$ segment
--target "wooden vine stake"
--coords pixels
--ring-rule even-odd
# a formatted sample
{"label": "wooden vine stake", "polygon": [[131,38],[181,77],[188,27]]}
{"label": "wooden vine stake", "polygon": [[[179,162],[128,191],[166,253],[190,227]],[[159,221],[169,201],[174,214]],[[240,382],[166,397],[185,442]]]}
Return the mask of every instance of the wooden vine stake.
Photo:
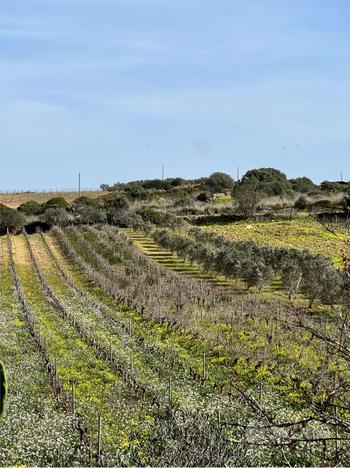
{"label": "wooden vine stake", "polygon": [[259,402],[261,405],[262,401],[263,387],[262,381],[262,379],[260,376],[259,385]]}
{"label": "wooden vine stake", "polygon": [[98,421],[98,439],[97,458],[97,466],[102,466],[102,417],[100,414]]}
{"label": "wooden vine stake", "polygon": [[[335,421],[336,425],[335,426],[335,462],[336,466],[338,464],[339,452],[339,430],[337,422],[338,421]],[[337,382],[337,373],[335,373],[334,378],[334,390],[336,390]],[[337,407],[335,403],[334,408],[334,414],[335,420],[337,420]]]}
{"label": "wooden vine stake", "polygon": [[169,403],[171,406],[172,402],[172,380],[173,379],[169,378],[168,385],[168,397]]}
{"label": "wooden vine stake", "polygon": [[75,393],[75,380],[73,379],[71,384],[71,388],[72,406],[72,412],[73,416],[75,416],[76,410]]}
{"label": "wooden vine stake", "polygon": [[206,378],[206,355],[204,351],[203,356],[203,361],[202,365],[203,373],[203,380],[207,379]]}

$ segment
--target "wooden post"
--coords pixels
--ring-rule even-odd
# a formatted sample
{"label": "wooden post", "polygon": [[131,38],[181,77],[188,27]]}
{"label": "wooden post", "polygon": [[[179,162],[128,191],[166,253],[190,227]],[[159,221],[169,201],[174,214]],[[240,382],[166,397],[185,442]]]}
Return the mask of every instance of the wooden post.
{"label": "wooden post", "polygon": [[203,371],[203,379],[207,378],[206,377],[206,355],[204,351],[203,356],[203,365],[202,363]]}
{"label": "wooden post", "polygon": [[172,402],[172,382],[171,378],[169,378],[168,385],[168,397],[169,403],[171,406]]}
{"label": "wooden post", "polygon": [[75,382],[76,381],[72,380],[71,388],[72,398],[72,413],[74,417],[76,412],[75,395]]}
{"label": "wooden post", "polygon": [[102,464],[102,417],[100,414],[98,421],[98,441],[97,460],[97,466],[101,466]]}

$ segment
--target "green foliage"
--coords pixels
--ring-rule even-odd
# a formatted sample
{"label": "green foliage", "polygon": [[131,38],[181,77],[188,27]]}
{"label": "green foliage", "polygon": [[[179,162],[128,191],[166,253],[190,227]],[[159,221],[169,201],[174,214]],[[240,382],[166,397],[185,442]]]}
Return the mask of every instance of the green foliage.
{"label": "green foliage", "polygon": [[145,189],[144,189],[142,185],[134,185],[127,189],[126,191],[131,198],[135,200],[146,200],[147,198],[147,193]]}
{"label": "green foliage", "polygon": [[309,206],[309,204],[304,196],[300,196],[296,201],[294,204],[295,209],[304,210]]}
{"label": "green foliage", "polygon": [[260,290],[271,282],[272,278],[278,275],[282,278],[283,287],[288,294],[291,301],[300,290],[309,301],[310,308],[316,299],[330,305],[345,303],[345,299],[343,293],[347,279],[346,273],[340,271],[333,267],[330,259],[319,254],[314,255],[307,251],[302,252],[295,249],[290,249],[268,246],[262,246],[253,241],[231,241],[224,237],[207,231],[202,231],[198,228],[190,230],[195,240],[165,230],[155,231],[153,237],[161,246],[191,261],[202,265],[206,270],[214,271],[227,277],[243,280],[248,288],[255,287]]}
{"label": "green foliage", "polygon": [[0,418],[2,417],[4,410],[5,403],[7,395],[7,381],[5,371],[5,369],[2,363],[0,361]]}
{"label": "green foliage", "polygon": [[349,191],[350,187],[350,183],[338,181],[339,182],[333,182],[326,180],[327,181],[323,181],[320,185],[321,190],[325,192],[338,192]]}
{"label": "green foliage", "polygon": [[197,195],[196,200],[201,202],[206,203],[210,202],[212,200],[213,196],[210,192],[201,192]]}
{"label": "green foliage", "polygon": [[249,218],[254,216],[258,203],[262,196],[261,192],[259,191],[258,184],[255,179],[247,179],[245,182],[240,184],[235,191],[235,197],[237,201],[238,205],[238,210],[239,214],[245,218]]}
{"label": "green foliage", "polygon": [[145,222],[150,223],[157,226],[168,227],[175,227],[179,226],[183,223],[181,219],[170,213],[162,211],[158,211],[150,207],[144,207],[136,212]]}
{"label": "green foliage", "polygon": [[25,224],[26,219],[24,215],[20,212],[14,209],[9,208],[1,203],[0,205],[0,232],[5,233],[7,228],[11,231],[15,232],[20,231]]}
{"label": "green foliage", "polygon": [[234,181],[232,177],[228,174],[221,172],[215,172],[210,175],[208,179],[207,184],[213,187],[217,192],[221,192],[225,190],[232,190],[234,186]]}
{"label": "green foliage", "polygon": [[17,209],[19,211],[25,215],[31,216],[30,215],[36,216],[39,215],[43,212],[44,208],[40,203],[30,200],[32,201],[25,202],[20,205]]}
{"label": "green foliage", "polygon": [[304,193],[308,193],[315,192],[317,189],[317,185],[314,184],[312,180],[306,177],[297,177],[299,178],[291,179],[289,181],[293,190],[296,192]]}
{"label": "green foliage", "polygon": [[99,199],[97,198],[91,198],[86,196],[82,196],[77,198],[72,202],[71,207],[73,210],[75,207],[84,206],[88,206],[97,207],[101,205],[101,203]]}
{"label": "green foliage", "polygon": [[56,207],[57,208],[49,208],[45,210],[45,211],[41,217],[42,221],[43,221],[51,225],[56,225],[65,226],[69,223],[71,219],[69,214],[64,208],[60,208]]}
{"label": "green foliage", "polygon": [[107,210],[114,210],[117,212],[124,211],[128,209],[129,205],[125,197],[124,197],[118,193],[111,193],[107,195],[106,195],[101,198],[101,200],[104,206]]}
{"label": "green foliage", "polygon": [[262,192],[268,196],[282,195],[283,194],[290,193],[292,190],[292,185],[287,179],[286,175],[280,171],[276,169],[270,168],[262,168],[248,171],[243,177],[241,181],[240,186],[248,182],[255,183],[257,192]]}
{"label": "green foliage", "polygon": [[62,209],[68,207],[69,204],[67,202],[63,197],[54,197],[46,202],[45,206],[45,210],[53,208],[60,208]]}

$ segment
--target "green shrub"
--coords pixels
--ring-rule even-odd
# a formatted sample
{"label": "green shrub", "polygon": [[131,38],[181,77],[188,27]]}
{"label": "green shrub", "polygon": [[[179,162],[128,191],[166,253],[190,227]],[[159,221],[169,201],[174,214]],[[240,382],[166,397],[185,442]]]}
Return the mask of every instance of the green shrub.
{"label": "green shrub", "polygon": [[45,211],[46,209],[55,208],[64,208],[68,207],[68,203],[66,201],[63,197],[54,197],[46,202],[45,207]]}
{"label": "green shrub", "polygon": [[69,223],[71,219],[69,214],[65,209],[61,208],[50,208],[45,211],[45,212],[41,217],[42,220],[47,223],[51,225],[56,225],[65,226]]}
{"label": "green shrub", "polygon": [[41,204],[35,201],[31,200],[21,204],[17,209],[20,212],[26,215],[31,216],[35,216],[39,215],[43,212],[44,208]]}
{"label": "green shrub", "polygon": [[305,197],[302,196],[298,198],[294,204],[294,208],[301,210],[305,210],[309,205]]}

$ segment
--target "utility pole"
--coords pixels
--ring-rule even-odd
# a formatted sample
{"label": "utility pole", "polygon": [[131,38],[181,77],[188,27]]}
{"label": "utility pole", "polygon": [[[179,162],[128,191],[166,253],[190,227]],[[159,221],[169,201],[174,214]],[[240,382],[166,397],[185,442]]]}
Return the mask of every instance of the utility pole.
{"label": "utility pole", "polygon": [[237,182],[239,182],[240,176],[239,166],[237,166]]}
{"label": "utility pole", "polygon": [[81,195],[81,177],[79,172],[78,174],[78,188],[79,198]]}
{"label": "utility pole", "polygon": [[162,180],[164,180],[164,163],[162,163]]}
{"label": "utility pole", "polygon": [[343,174],[341,170],[340,175],[340,179],[342,183],[343,181]]}

